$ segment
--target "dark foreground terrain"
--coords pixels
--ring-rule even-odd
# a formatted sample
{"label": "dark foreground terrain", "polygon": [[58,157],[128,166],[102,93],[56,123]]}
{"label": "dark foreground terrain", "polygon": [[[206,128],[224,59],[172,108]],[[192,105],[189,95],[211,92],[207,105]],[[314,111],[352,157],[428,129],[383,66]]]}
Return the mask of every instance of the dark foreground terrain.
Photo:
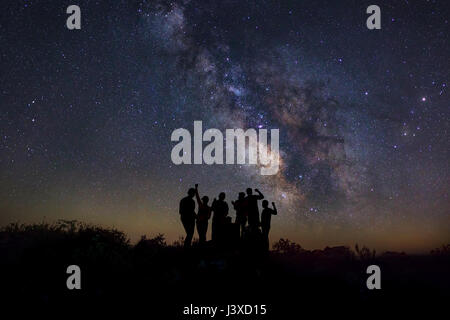
{"label": "dark foreground terrain", "polygon": [[[270,252],[258,253],[250,248],[219,249],[212,247],[183,249],[178,242],[168,245],[161,236],[143,240],[132,246],[126,236],[120,231],[66,221],[51,225],[9,225],[0,232],[0,265],[2,300],[4,306],[37,313],[64,309],[68,312],[88,310],[112,313],[123,311],[130,313],[140,311],[143,319],[206,319],[212,316],[187,316],[182,314],[185,306],[217,306],[224,311],[214,318],[243,319],[299,319],[313,312],[315,318],[337,313],[362,318],[373,313],[396,310],[401,313],[414,313],[416,309],[436,310],[445,309],[449,299],[450,277],[450,263],[449,246],[434,250],[429,255],[415,256],[399,253],[387,253],[376,255],[366,248],[333,247],[322,250],[308,251],[289,241],[281,239]],[[238,315],[226,317],[227,304],[266,305],[266,315]],[[381,290],[368,290],[366,268],[374,263],[381,268]],[[68,290],[66,286],[68,265],[78,265],[81,269],[81,290]]]}

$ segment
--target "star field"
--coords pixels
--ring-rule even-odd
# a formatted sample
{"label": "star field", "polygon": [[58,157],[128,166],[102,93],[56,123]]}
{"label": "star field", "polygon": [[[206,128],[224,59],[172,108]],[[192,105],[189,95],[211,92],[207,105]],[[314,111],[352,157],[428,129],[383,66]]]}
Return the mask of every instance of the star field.
{"label": "star field", "polygon": [[[67,2],[7,1],[0,12],[1,75],[0,80],[0,223],[71,219],[116,226],[136,239],[142,234],[164,233],[170,240],[184,234],[178,215],[178,201],[194,183],[199,183],[200,192],[213,198],[225,190],[228,203],[247,187],[259,188],[269,201],[278,203],[279,215],[272,220],[271,240],[287,237],[308,248],[359,242],[375,248],[407,250],[425,250],[449,241],[450,222],[448,193],[449,179],[448,152],[450,53],[448,34],[450,6],[444,1],[378,1],[382,16],[382,30],[367,30],[366,25],[368,2],[350,1],[206,1],[159,1],[78,1],[82,15],[82,30],[68,30],[65,26]],[[174,165],[170,160],[172,131],[178,128],[193,130],[193,120],[203,120],[203,128],[280,128],[281,169],[277,176],[261,176],[257,167],[245,165]]]}

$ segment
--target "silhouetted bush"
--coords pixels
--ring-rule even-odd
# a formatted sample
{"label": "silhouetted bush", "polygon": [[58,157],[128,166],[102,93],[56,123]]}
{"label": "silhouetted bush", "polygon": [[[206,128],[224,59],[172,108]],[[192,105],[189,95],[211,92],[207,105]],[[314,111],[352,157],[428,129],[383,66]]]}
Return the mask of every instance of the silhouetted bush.
{"label": "silhouetted bush", "polygon": [[376,252],[376,250],[371,250],[365,246],[364,246],[360,249],[358,244],[355,245],[355,250],[359,259],[364,262],[369,262],[375,260]]}
{"label": "silhouetted bush", "polygon": [[248,242],[241,248],[216,248],[210,243],[204,246],[193,244],[192,248],[184,249],[182,238],[168,245],[163,234],[158,234],[152,237],[143,236],[134,246],[124,233],[115,229],[86,224],[75,221],[61,220],[55,223],[25,224],[10,224],[0,229],[0,274],[8,276],[2,281],[2,290],[7,293],[7,299],[32,303],[58,305],[66,302],[70,305],[77,293],[66,289],[66,267],[72,264],[80,265],[83,276],[83,290],[78,295],[83,303],[128,304],[151,304],[155,308],[160,306],[163,313],[175,312],[174,318],[180,315],[177,309],[163,307],[188,304],[201,298],[217,303],[232,297],[241,299],[243,303],[266,301],[267,295],[273,292],[282,292],[288,288],[296,295],[275,295],[272,302],[284,308],[299,302],[312,303],[325,300],[364,303],[369,295],[365,283],[367,266],[374,263],[382,265],[384,293],[382,302],[397,301],[398,297],[409,301],[416,298],[415,292],[427,292],[439,297],[445,296],[448,285],[448,272],[449,266],[448,257],[449,245],[433,250],[431,256],[409,256],[402,253],[388,253],[377,256],[375,251],[356,245],[354,252],[347,246],[327,247],[322,250],[305,250],[301,245],[284,238],[274,243],[272,252],[251,251]]}
{"label": "silhouetted bush", "polygon": [[433,249],[430,253],[435,256],[445,256],[449,257],[450,255],[450,244],[446,244],[448,245],[443,245],[439,248]]}
{"label": "silhouetted bush", "polygon": [[288,239],[286,239],[280,238],[278,242],[274,243],[272,249],[277,253],[282,254],[293,255],[301,253],[305,251],[300,245],[294,242],[292,242]]}

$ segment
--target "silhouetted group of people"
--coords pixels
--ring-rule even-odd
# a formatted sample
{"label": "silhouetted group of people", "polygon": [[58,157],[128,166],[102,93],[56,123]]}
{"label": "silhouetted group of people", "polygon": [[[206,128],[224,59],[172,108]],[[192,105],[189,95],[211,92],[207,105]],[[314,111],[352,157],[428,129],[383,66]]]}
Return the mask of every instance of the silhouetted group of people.
{"label": "silhouetted group of people", "polygon": [[[269,204],[267,200],[262,201],[263,208],[260,219],[258,204],[258,200],[264,199],[264,195],[257,189],[255,189],[256,195],[251,188],[247,188],[246,193],[239,192],[237,201],[231,201],[236,213],[236,218],[234,224],[229,216],[229,208],[225,198],[226,196],[224,192],[219,193],[218,199],[214,198],[211,206],[208,205],[209,199],[207,196],[200,197],[198,189],[198,184],[188,190],[188,195],[180,201],[179,211],[182,223],[186,232],[184,247],[190,247],[196,226],[199,238],[199,245],[205,245],[209,220],[212,214],[212,230],[211,239],[213,243],[219,243],[227,238],[228,226],[237,226],[240,238],[244,238],[246,233],[261,234],[268,244],[268,239],[271,221],[271,216],[277,214],[277,210],[274,202],[272,202],[273,208],[269,208]],[[197,214],[195,211],[195,206],[194,195],[198,205]]]}

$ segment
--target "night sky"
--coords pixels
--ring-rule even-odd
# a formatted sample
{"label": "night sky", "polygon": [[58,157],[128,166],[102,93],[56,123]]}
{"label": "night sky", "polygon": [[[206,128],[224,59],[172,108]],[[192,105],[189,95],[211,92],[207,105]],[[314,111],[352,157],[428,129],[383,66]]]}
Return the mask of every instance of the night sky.
{"label": "night sky", "polygon": [[[259,188],[269,201],[278,203],[279,215],[272,218],[271,241],[286,237],[309,249],[327,246],[363,244],[381,250],[426,251],[450,241],[449,181],[449,112],[450,58],[449,31],[450,3],[446,1],[230,1],[7,1],[0,2],[0,226],[12,222],[36,222],[69,219],[115,227],[124,231],[134,240],[145,234],[164,233],[171,242],[184,234],[178,212],[178,202],[194,183],[199,183],[200,194],[213,198],[225,190],[228,203],[248,187]],[[170,155],[175,143],[169,140],[174,129],[185,128],[193,132],[193,120],[202,120],[204,130],[208,128],[279,128],[281,166],[278,175],[261,176],[256,165],[173,165]],[[81,30],[68,30],[66,8],[73,3],[81,7]],[[381,30],[368,30],[366,8],[373,3],[381,7]]]}

